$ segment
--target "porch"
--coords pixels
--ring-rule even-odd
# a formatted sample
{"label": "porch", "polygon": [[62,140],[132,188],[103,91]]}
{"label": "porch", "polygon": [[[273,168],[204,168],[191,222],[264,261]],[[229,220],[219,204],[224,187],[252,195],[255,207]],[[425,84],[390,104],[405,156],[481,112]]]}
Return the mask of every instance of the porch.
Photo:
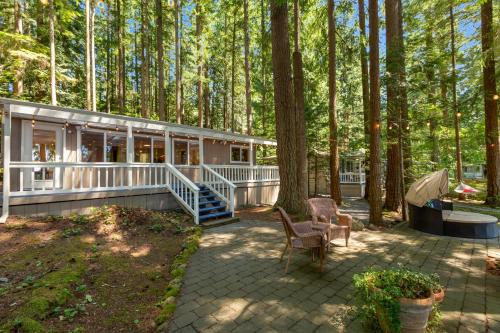
{"label": "porch", "polygon": [[64,202],[79,200],[93,200],[163,194],[167,194],[194,217],[195,223],[214,218],[234,216],[234,207],[250,204],[273,203],[280,187],[278,167],[256,165],[256,146],[261,145],[276,146],[275,140],[144,119],[58,107],[6,99],[0,99],[0,107],[2,111],[2,152],[4,172],[2,215],[2,222],[8,217],[9,206],[58,203],[64,207]]}

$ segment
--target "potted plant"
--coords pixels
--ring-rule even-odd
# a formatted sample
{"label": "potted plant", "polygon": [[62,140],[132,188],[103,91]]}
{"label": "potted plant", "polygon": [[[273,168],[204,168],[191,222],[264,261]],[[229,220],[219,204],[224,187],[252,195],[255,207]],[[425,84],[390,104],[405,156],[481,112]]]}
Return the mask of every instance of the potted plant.
{"label": "potted plant", "polygon": [[[398,332],[405,332],[418,333],[426,331],[430,314],[433,310],[434,300],[434,290],[441,289],[436,276],[413,271],[403,267],[384,270],[371,269],[364,273],[356,274],[353,278],[354,285],[361,303],[360,311],[365,323],[374,330],[387,333]],[[438,315],[432,318],[440,318]]]}

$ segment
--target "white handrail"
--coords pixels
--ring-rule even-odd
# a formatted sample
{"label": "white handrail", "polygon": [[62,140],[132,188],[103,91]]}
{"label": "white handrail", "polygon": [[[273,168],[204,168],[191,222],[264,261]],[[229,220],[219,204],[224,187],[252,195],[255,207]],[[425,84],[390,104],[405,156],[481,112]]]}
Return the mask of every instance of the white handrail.
{"label": "white handrail", "polygon": [[234,184],[205,164],[201,164],[201,169],[203,184],[209,188],[222,199],[226,202],[231,212],[234,218],[234,206],[235,208],[234,199],[234,191],[236,187]]}
{"label": "white handrail", "polygon": [[199,225],[199,188],[171,164],[167,163],[165,164],[167,171],[167,187],[171,192],[180,202],[194,217],[194,222]]}
{"label": "white handrail", "polygon": [[233,183],[257,182],[272,181],[279,181],[279,168],[276,166],[260,166],[238,165],[208,165],[212,170],[216,172],[229,181]]}

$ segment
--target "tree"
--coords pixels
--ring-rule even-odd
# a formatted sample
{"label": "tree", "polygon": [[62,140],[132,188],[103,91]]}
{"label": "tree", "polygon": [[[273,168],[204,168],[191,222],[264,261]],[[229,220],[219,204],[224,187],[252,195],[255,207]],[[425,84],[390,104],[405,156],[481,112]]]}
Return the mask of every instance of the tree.
{"label": "tree", "polygon": [[308,197],[308,184],[307,155],[305,130],[306,124],[305,125],[304,92],[304,83],[302,59],[302,55],[300,49],[300,11],[299,0],[294,0],[294,41],[293,64],[293,80],[294,90],[297,133],[296,137],[297,153],[295,157],[297,161],[298,175],[297,181],[299,185],[298,190],[303,192],[299,194],[302,197]]}
{"label": "tree", "polygon": [[86,106],[88,110],[93,110],[93,93],[92,70],[92,59],[93,55],[92,48],[92,37],[93,33],[92,18],[92,11],[91,7],[92,0],[86,0],[85,3],[86,30],[86,42],[85,46],[86,52],[86,90],[87,102]]}
{"label": "tree", "polygon": [[291,70],[288,22],[288,7],[286,1],[276,0],[270,0],[271,12],[271,30],[272,52],[272,64],[273,72],[275,112],[278,163],[280,171],[280,188],[276,205],[281,206],[287,211],[292,213],[305,211],[305,198],[299,195],[297,180],[298,170],[296,160],[292,158],[297,153],[296,140],[296,130],[295,103],[293,97]]}
{"label": "tree", "polygon": [[328,12],[328,66],[329,108],[329,120],[330,160],[330,192],[331,196],[339,206],[341,203],[340,180],[338,141],[337,121],[336,98],[336,32],[335,13],[334,0],[328,0],[327,10]]}
{"label": "tree", "polygon": [[[22,9],[20,0],[14,0],[14,29],[15,33],[22,35],[23,33]],[[23,73],[20,69],[16,71],[14,79],[13,90],[14,96],[18,97],[23,94],[24,87],[23,82],[23,77],[22,79]]]}
{"label": "tree", "polygon": [[149,75],[150,67],[149,44],[150,38],[149,34],[148,11],[148,0],[141,0],[141,48],[142,46],[141,55],[141,117],[146,118],[150,118],[149,99]]}
{"label": "tree", "polygon": [[[460,114],[458,110],[457,95],[457,89],[456,60],[455,37],[455,27],[453,7],[453,1],[450,5],[449,14],[450,12],[450,27],[451,49],[451,71],[452,93],[452,103],[454,118],[455,146],[456,173],[455,177],[458,182],[462,182],[462,158],[460,132]],[[462,193],[459,198],[464,199],[465,197]]]}
{"label": "tree", "polygon": [[182,81],[180,65],[180,50],[179,25],[179,16],[181,11],[180,9],[182,0],[174,0],[175,2],[174,16],[175,16],[174,22],[175,38],[174,36],[175,46],[175,94],[176,116],[176,121],[179,125],[182,121],[181,96],[181,81]]}
{"label": "tree", "polygon": [[369,0],[369,42],[370,52],[369,54],[370,66],[369,70],[370,74],[370,162],[370,186],[369,190],[370,218],[370,222],[377,225],[383,224],[381,198],[382,193],[381,188],[381,174],[380,151],[380,82],[379,55],[379,35],[378,0]]}
{"label": "tree", "polygon": [[[125,54],[124,31],[124,26],[125,22],[124,18],[124,14],[122,11],[122,3],[126,2],[122,0],[116,0],[116,25],[118,56],[116,63],[117,67],[116,74],[116,80],[117,102],[118,110],[120,114],[124,114],[126,106],[126,75]],[[158,12],[161,13],[161,10]],[[158,22],[159,25],[161,22]]]}
{"label": "tree", "polygon": [[484,99],[485,121],[486,156],[487,168],[487,196],[486,203],[493,205],[500,205],[500,149],[498,119],[498,97],[496,89],[494,45],[493,26],[493,7],[492,0],[488,0],[481,4],[481,41],[483,57],[483,79]]}
{"label": "tree", "polygon": [[54,4],[54,0],[49,0],[49,22],[50,28],[49,26],[50,33],[49,31],[50,39],[50,66],[51,88],[51,105],[57,105],[56,90],[56,65],[55,34],[55,21]]}
{"label": "tree", "polygon": [[244,23],[243,27],[244,31],[244,52],[245,74],[245,92],[246,104],[247,134],[252,135],[253,120],[252,109],[251,90],[250,67],[250,58],[249,54],[250,50],[250,35],[249,26],[248,19],[249,21],[248,4],[248,0],[243,0],[244,4]]}
{"label": "tree", "polygon": [[165,120],[165,97],[164,76],[164,72],[163,45],[163,15],[162,0],[156,0],[157,24],[156,40],[157,44],[157,52],[158,86],[158,112],[160,120]]}
{"label": "tree", "polygon": [[235,66],[236,58],[236,28],[237,10],[238,6],[234,5],[233,20],[231,50],[231,131],[235,133],[235,103],[236,71],[236,64]]}
{"label": "tree", "polygon": [[386,79],[387,91],[387,167],[385,208],[392,211],[397,211],[402,203],[401,200],[401,188],[400,184],[402,176],[401,169],[401,148],[399,144],[399,140],[401,111],[399,100],[400,75],[398,75],[398,68],[402,65],[401,60],[399,44],[398,11],[398,0],[385,0],[386,26],[386,67],[387,75]]}
{"label": "tree", "polygon": [[202,6],[199,0],[196,3],[196,38],[198,57],[198,74],[197,91],[198,123],[198,127],[203,127],[203,87],[204,67],[203,58],[202,35],[203,27]]}
{"label": "tree", "polygon": [[[362,90],[363,112],[364,143],[367,148],[369,144],[369,137],[370,133],[369,116],[370,107],[369,103],[369,80],[367,56],[368,56],[365,45],[367,40],[366,36],[365,13],[364,0],[358,0],[358,15],[360,35],[360,60],[361,70]],[[367,177],[369,175],[369,150],[366,148],[365,159],[365,173]],[[369,178],[367,178],[365,197],[368,198]]]}

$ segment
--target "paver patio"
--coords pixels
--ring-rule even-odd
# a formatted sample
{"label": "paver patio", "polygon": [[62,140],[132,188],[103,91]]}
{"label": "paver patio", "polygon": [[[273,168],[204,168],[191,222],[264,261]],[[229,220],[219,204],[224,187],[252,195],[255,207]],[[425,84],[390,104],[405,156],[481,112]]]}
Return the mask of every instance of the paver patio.
{"label": "paver patio", "polygon": [[372,265],[387,267],[402,263],[426,272],[437,272],[447,287],[445,301],[441,306],[446,332],[500,332],[500,277],[485,273],[485,259],[487,255],[500,257],[500,239],[473,241],[427,235],[403,226],[389,232],[366,231],[353,233],[348,248],[341,246],[342,241],[329,253],[323,274],[318,272],[318,263],[311,263],[308,252],[296,252],[292,258],[289,273],[284,275],[285,260],[280,263],[279,258],[284,247],[285,237],[281,222],[246,221],[207,230],[202,239],[199,251],[193,256],[189,266],[177,308],[170,326],[170,332],[362,332],[359,319],[354,318],[352,307],[355,302],[353,297],[352,276]]}

